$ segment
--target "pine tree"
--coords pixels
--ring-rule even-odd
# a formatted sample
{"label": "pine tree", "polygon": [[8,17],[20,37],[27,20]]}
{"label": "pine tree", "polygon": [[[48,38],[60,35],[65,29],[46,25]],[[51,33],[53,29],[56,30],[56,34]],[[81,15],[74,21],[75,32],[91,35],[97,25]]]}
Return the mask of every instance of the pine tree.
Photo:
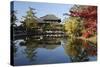
{"label": "pine tree", "polygon": [[34,15],[36,14],[35,9],[29,7],[29,11],[28,9],[26,16],[24,16],[24,23],[23,24],[25,28],[30,29],[38,27],[37,26],[37,17]]}

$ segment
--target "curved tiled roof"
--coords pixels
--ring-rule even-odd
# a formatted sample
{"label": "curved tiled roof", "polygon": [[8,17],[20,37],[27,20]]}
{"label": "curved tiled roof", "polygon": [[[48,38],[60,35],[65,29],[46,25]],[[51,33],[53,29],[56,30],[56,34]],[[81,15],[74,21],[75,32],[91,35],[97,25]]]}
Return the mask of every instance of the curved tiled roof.
{"label": "curved tiled roof", "polygon": [[48,15],[41,17],[39,17],[43,20],[61,20],[61,19],[52,14],[48,14]]}

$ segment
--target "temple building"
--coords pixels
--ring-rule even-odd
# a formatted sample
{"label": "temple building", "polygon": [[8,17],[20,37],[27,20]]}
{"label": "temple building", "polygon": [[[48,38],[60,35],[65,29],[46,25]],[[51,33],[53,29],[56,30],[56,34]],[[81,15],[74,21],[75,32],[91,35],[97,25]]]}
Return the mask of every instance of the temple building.
{"label": "temple building", "polygon": [[[50,37],[48,36],[52,37],[50,36],[57,37],[55,36],[59,37],[57,36],[63,36],[61,34],[65,33],[63,31],[63,25],[61,23],[61,19],[52,14],[47,14],[49,15],[46,15],[42,17],[39,18],[37,17],[31,20],[27,19],[30,21],[22,21],[23,25],[26,30],[25,30],[27,34],[31,34],[38,35],[43,34],[47,34],[48,35],[44,35],[46,36]],[[26,29],[29,28],[31,29]],[[33,20],[33,21],[32,22],[32,20]]]}
{"label": "temple building", "polygon": [[49,32],[53,32],[51,31],[55,32],[59,32],[62,31],[62,24],[60,24],[61,20],[61,19],[52,14],[47,14],[49,15],[46,15],[42,17],[40,17],[38,21],[39,21],[38,25],[40,25],[38,26],[44,30],[44,31]]}

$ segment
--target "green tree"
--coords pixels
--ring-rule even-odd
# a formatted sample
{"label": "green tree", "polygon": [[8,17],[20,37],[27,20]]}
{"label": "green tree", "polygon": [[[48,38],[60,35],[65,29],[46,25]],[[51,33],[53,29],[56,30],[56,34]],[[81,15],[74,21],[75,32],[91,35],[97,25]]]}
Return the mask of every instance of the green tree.
{"label": "green tree", "polygon": [[11,25],[13,26],[17,24],[15,24],[17,20],[17,19],[16,15],[17,11],[11,11]]}
{"label": "green tree", "polygon": [[32,8],[28,8],[30,9],[28,10],[26,16],[24,16],[24,21],[23,26],[28,29],[36,28],[37,26],[37,21],[38,23],[37,18],[36,15],[35,17],[36,12],[32,10],[36,10]]}

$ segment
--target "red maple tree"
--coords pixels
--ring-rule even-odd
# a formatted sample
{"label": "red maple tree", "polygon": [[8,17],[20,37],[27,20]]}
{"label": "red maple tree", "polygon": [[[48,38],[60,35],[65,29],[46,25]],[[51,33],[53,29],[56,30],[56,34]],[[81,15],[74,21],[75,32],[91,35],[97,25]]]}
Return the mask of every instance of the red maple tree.
{"label": "red maple tree", "polygon": [[70,12],[70,16],[81,17],[84,21],[84,25],[85,31],[84,31],[82,36],[86,38],[92,35],[94,35],[95,32],[96,34],[97,26],[97,6],[89,6],[79,5],[75,5],[71,8]]}

